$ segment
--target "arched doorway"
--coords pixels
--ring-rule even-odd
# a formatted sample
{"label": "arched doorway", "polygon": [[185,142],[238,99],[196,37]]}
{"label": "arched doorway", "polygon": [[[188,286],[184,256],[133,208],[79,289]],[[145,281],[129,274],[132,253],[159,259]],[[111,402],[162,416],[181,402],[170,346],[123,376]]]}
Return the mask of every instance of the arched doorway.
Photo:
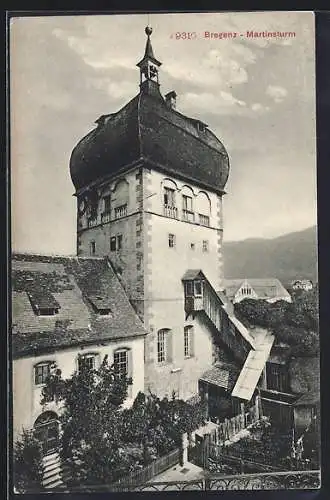
{"label": "arched doorway", "polygon": [[36,420],[34,426],[35,433],[35,437],[41,442],[44,454],[50,453],[58,449],[59,441],[59,426],[58,417],[56,413],[51,411],[46,411],[39,416]]}

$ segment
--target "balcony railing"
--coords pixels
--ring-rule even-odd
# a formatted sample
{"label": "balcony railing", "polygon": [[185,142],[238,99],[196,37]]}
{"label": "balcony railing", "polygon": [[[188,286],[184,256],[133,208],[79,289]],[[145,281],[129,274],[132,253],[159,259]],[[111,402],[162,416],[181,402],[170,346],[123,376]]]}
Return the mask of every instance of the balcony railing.
{"label": "balcony railing", "polygon": [[164,205],[164,215],[167,217],[177,219],[178,217],[178,209],[174,206]]}
{"label": "balcony railing", "polygon": [[101,214],[101,222],[104,223],[110,222],[111,218],[111,213],[109,212],[105,212]]}
{"label": "balcony railing", "polygon": [[209,227],[210,225],[210,217],[202,214],[199,214],[199,221],[200,225],[207,226]]}
{"label": "balcony railing", "polygon": [[88,221],[88,227],[93,227],[97,225],[98,224],[98,220],[96,216],[95,218],[89,218]]}
{"label": "balcony railing", "polygon": [[119,218],[123,217],[127,215],[127,204],[120,206],[115,208],[115,218]]}
{"label": "balcony railing", "polygon": [[187,210],[183,209],[182,212],[182,218],[184,221],[193,222],[194,222],[195,217],[194,216],[194,212]]}

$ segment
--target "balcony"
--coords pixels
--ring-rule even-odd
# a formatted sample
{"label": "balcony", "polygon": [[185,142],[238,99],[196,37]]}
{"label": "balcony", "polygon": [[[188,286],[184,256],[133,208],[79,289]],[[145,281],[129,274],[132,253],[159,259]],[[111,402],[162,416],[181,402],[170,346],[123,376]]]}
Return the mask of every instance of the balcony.
{"label": "balcony", "polygon": [[88,221],[88,226],[89,228],[92,227],[96,226],[98,224],[98,220],[97,217],[93,217],[95,218],[89,218]]}
{"label": "balcony", "polygon": [[194,222],[195,219],[194,212],[193,212],[189,210],[183,209],[182,212],[182,219],[185,221],[190,222]]}
{"label": "balcony", "polygon": [[199,214],[199,224],[205,226],[209,227],[210,225],[210,217],[202,214]]}
{"label": "balcony", "polygon": [[174,206],[164,205],[164,215],[167,217],[175,219],[178,219],[178,209]]}
{"label": "balcony", "polygon": [[101,222],[104,223],[110,222],[111,218],[111,213],[109,212],[105,212],[101,214]]}
{"label": "balcony", "polygon": [[127,216],[127,204],[126,204],[115,208],[115,217],[116,219],[121,218]]}

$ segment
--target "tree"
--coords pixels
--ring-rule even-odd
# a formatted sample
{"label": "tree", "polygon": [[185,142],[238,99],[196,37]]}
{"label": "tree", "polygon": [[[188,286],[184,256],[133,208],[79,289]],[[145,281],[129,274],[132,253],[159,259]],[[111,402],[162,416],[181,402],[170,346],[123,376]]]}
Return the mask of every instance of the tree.
{"label": "tree", "polygon": [[113,481],[127,470],[128,465],[121,449],[121,423],[120,408],[127,395],[127,386],[130,381],[117,375],[113,366],[108,365],[108,359],[106,355],[99,369],[91,369],[84,363],[80,363],[81,369],[73,374],[69,379],[64,380],[60,370],[54,365],[43,389],[42,404],[55,399],[62,407],[60,419],[62,430],[61,439],[62,443],[61,456],[70,463],[73,480],[82,484],[101,484]]}
{"label": "tree", "polygon": [[14,446],[14,484],[18,493],[27,493],[33,489],[40,490],[42,479],[42,448],[40,443],[34,436],[33,431],[28,431],[24,430],[21,436],[16,442]]}
{"label": "tree", "polygon": [[293,302],[289,303],[285,301],[278,301],[274,303],[268,303],[263,300],[245,299],[235,305],[235,312],[242,321],[247,327],[253,325],[268,328],[274,333],[277,341],[282,342],[290,346],[291,355],[297,357],[306,357],[318,355],[319,351],[318,318],[318,298],[317,289],[309,291],[300,290],[292,294]]}
{"label": "tree", "polygon": [[140,392],[137,396],[131,408],[123,411],[122,419],[123,425],[123,435],[127,442],[134,442],[142,447],[145,463],[151,460],[153,454],[156,452],[159,457],[169,452],[181,444],[182,434],[186,432],[191,432],[201,425],[204,421],[205,410],[201,405],[192,406],[182,400],[176,398],[174,392],[171,399],[165,398],[161,399],[151,393],[147,395]]}

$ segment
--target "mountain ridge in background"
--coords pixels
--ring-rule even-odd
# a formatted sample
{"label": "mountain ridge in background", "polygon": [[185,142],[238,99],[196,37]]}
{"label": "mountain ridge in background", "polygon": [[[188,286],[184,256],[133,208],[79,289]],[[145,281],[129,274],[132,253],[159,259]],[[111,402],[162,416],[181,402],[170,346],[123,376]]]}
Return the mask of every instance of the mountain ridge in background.
{"label": "mountain ridge in background", "polygon": [[310,279],[314,282],[318,282],[317,271],[317,226],[313,226],[304,230],[290,233],[272,239],[252,238],[240,241],[232,241],[224,242],[223,246],[224,264],[224,274],[226,279],[237,278],[277,278],[284,284],[288,284],[295,279]]}

